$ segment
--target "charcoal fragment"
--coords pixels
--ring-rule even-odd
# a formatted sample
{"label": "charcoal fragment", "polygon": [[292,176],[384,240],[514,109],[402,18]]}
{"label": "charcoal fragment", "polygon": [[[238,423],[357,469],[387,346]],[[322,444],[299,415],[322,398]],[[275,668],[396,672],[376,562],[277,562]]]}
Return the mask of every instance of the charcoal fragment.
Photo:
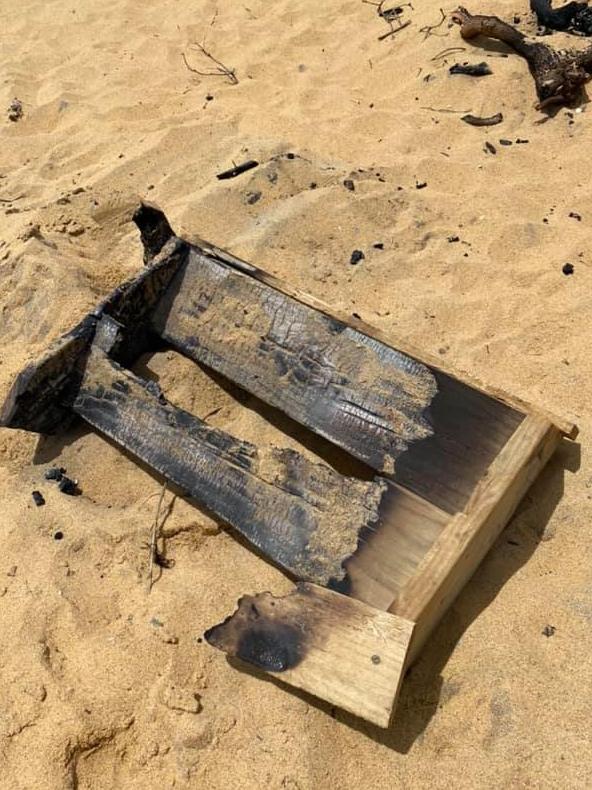
{"label": "charcoal fragment", "polygon": [[32,497],[34,502],[37,507],[43,506],[45,504],[45,500],[42,494],[38,490],[34,490],[32,493]]}
{"label": "charcoal fragment", "polygon": [[60,467],[51,467],[45,471],[44,476],[46,480],[51,480],[60,481],[65,473],[67,469]]}
{"label": "charcoal fragment", "polygon": [[58,487],[60,492],[70,496],[75,496],[77,495],[81,492],[79,491],[77,481],[71,479],[65,476],[63,476],[59,482]]}

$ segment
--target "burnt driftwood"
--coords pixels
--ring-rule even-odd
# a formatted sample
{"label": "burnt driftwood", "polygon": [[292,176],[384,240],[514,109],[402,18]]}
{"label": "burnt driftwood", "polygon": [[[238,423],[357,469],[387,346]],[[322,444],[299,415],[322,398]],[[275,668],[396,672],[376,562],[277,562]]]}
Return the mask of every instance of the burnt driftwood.
{"label": "burnt driftwood", "polygon": [[560,31],[566,31],[587,36],[592,35],[592,10],[586,2],[570,2],[556,9],[552,8],[551,0],[530,0],[530,8],[535,13],[539,25],[545,28]]}
{"label": "burnt driftwood", "polygon": [[479,35],[501,41],[507,44],[526,60],[534,80],[538,100],[537,109],[543,109],[551,105],[571,103],[581,94],[582,87],[592,77],[592,47],[582,51],[558,51],[545,44],[538,42],[531,42],[519,31],[495,16],[473,15],[464,8],[460,7],[452,14],[452,20],[461,27],[461,34],[464,39],[471,39]]}
{"label": "burnt driftwood", "polygon": [[476,116],[468,114],[462,116],[461,120],[470,125],[481,127],[497,125],[503,121],[503,116],[501,112],[494,115],[486,117]]}
{"label": "burnt driftwood", "polygon": [[457,63],[449,68],[449,73],[452,75],[463,75],[475,77],[487,76],[493,73],[491,69],[485,61],[475,64],[461,64]]}

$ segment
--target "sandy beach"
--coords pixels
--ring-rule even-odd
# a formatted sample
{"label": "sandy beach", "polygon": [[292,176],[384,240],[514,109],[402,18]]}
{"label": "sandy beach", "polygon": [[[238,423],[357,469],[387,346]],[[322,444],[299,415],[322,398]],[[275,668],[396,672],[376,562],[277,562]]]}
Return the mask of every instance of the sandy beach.
{"label": "sandy beach", "polygon": [[[0,399],[20,369],[87,313],[113,287],[142,268],[142,246],[130,216],[141,198],[159,204],[180,236],[205,238],[331,304],[445,360],[446,366],[577,422],[578,442],[564,441],[405,679],[394,724],[385,732],[332,707],[235,668],[201,638],[205,629],[232,613],[241,594],[288,591],[290,582],[191,502],[165,494],[167,555],[174,562],[146,592],[150,533],[162,481],[81,423],[51,438],[0,429],[0,679],[0,787],[7,790],[206,788],[313,790],[336,788],[588,788],[592,769],[589,704],[592,686],[592,505],[590,311],[592,194],[589,105],[541,115],[526,63],[507,49],[462,41],[457,27],[440,24],[440,6],[424,2],[402,10],[408,27],[381,41],[387,27],[372,5],[358,0],[211,1],[67,0],[2,2],[0,67]],[[313,459],[315,451],[281,423],[266,420],[248,394],[225,386],[173,351],[164,351],[142,358],[139,370],[156,378],[171,401],[238,437],[299,449]],[[479,1],[470,11],[496,14],[534,33],[527,3]],[[60,466],[80,482],[81,497],[66,497],[42,477],[48,466]],[[448,73],[455,62],[488,62],[493,74],[479,79]],[[498,126],[475,129],[459,119],[463,113],[504,116]],[[216,174],[248,158],[261,164],[234,180],[218,181]],[[237,84],[220,74],[196,75],[216,70],[196,42],[236,73]],[[558,32],[544,40],[556,47],[572,45],[573,37]],[[16,96],[22,103],[22,119],[9,121],[7,109]],[[37,488],[47,500],[36,508],[30,493]],[[354,249],[365,253],[358,265],[349,263]]]}

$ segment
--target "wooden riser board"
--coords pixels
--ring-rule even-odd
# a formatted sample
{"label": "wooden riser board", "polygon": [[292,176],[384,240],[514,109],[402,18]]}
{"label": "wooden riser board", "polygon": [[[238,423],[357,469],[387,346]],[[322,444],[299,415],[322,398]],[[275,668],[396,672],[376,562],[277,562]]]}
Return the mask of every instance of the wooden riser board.
{"label": "wooden riser board", "polygon": [[413,623],[394,615],[379,611],[360,602],[314,585],[300,584],[287,596],[276,598],[267,593],[255,596],[246,596],[239,601],[237,612],[225,622],[207,631],[205,637],[209,643],[287,684],[304,690],[382,727],[388,726],[403,676],[407,653],[413,630]]}
{"label": "wooden riser board", "polygon": [[[333,616],[336,608],[329,606],[320,608],[325,616],[315,623],[313,614],[319,611],[318,602],[298,595],[291,601],[293,593],[275,600],[264,594],[248,599],[256,608],[256,618],[249,617],[248,604],[241,600],[237,611],[222,624],[207,632],[206,637],[211,644],[276,678],[339,706],[381,727],[388,727],[394,712],[398,691],[406,670],[414,660],[446,610],[474,572],[510,517],[523,495],[552,454],[562,436],[556,427],[538,416],[527,416],[502,451],[481,485],[476,490],[467,512],[449,517],[436,539],[402,584],[399,594],[386,614],[397,619],[383,622],[384,632],[374,618],[384,614],[377,608],[352,600],[352,617],[357,624],[354,649],[349,649],[352,637],[348,620]],[[313,634],[310,653],[304,649],[295,666],[267,665],[260,657],[270,655],[269,644],[263,639],[254,653],[243,648],[251,639],[253,626],[261,633],[273,633],[272,646],[277,653],[289,644],[275,628],[278,609],[281,622],[291,623],[295,618],[304,625],[305,632]],[[390,671],[385,675],[372,675],[367,658],[373,649],[379,657],[388,656]],[[376,648],[377,637],[381,643],[381,649]],[[341,602],[348,599],[339,594]],[[287,619],[282,618],[287,608]]]}

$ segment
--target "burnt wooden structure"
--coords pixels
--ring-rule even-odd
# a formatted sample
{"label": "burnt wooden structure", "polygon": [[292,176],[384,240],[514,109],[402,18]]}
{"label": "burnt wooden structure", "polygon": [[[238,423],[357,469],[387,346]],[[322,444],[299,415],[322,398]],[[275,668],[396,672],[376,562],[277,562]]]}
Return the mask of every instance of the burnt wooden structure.
{"label": "burnt wooden structure", "polygon": [[[17,377],[0,412],[1,425],[44,433],[56,432],[72,414],[78,415],[209,508],[298,582],[291,595],[276,599],[268,593],[241,599],[236,613],[205,633],[207,641],[241,660],[384,727],[388,725],[403,674],[436,623],[478,565],[524,494],[563,436],[575,437],[575,426],[542,413],[505,394],[487,392],[457,378],[417,350],[394,343],[376,329],[345,316],[236,257],[205,242],[191,244],[177,237],[160,209],[143,203],[134,216],[144,243],[146,269],[112,293],[76,327]],[[346,477],[324,463],[313,463],[296,451],[252,444],[208,425],[195,416],[169,404],[157,385],[137,377],[129,368],[138,355],[163,340],[189,358],[210,368],[359,459],[369,469],[364,478]]]}

